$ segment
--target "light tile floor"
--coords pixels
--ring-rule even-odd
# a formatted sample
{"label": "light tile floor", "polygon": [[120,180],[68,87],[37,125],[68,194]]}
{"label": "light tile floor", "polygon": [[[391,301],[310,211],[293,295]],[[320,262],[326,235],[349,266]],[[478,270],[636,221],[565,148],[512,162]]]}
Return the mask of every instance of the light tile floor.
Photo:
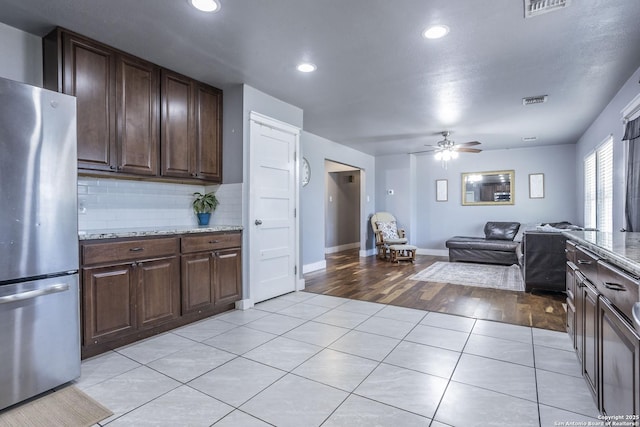
{"label": "light tile floor", "polygon": [[228,312],[84,361],[81,376],[76,385],[115,413],[100,425],[119,426],[269,426],[478,426],[553,426],[566,421],[596,422],[598,413],[580,370],[566,333],[557,332],[308,293],[296,292],[263,303],[250,310]]}

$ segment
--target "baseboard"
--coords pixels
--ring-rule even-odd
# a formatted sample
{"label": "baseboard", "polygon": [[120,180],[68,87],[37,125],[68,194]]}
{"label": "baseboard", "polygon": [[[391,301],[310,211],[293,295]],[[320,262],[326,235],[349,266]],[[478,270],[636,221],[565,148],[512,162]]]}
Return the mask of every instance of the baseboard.
{"label": "baseboard", "polygon": [[356,249],[360,247],[360,243],[358,242],[353,242],[355,243],[350,243],[332,247],[329,247],[325,248],[325,254],[327,254],[339,252],[350,249]]}
{"label": "baseboard", "polygon": [[236,301],[235,304],[235,308],[241,310],[246,310],[254,307],[254,301],[251,299],[242,299],[244,300]]}
{"label": "baseboard", "polygon": [[303,265],[302,272],[304,274],[324,269],[326,269],[326,260],[322,260],[314,263]]}
{"label": "baseboard", "polygon": [[305,289],[305,279],[303,278],[301,278],[297,280],[296,292],[297,291],[301,291]]}
{"label": "baseboard", "polygon": [[377,254],[377,250],[375,249],[370,249],[366,250],[361,250],[359,251],[359,255],[360,257],[364,257],[373,256]]}
{"label": "baseboard", "polygon": [[448,254],[448,249],[439,249],[441,250],[435,249],[419,249],[421,248],[417,249],[416,254],[420,255],[424,255],[439,256],[448,257],[449,253]]}

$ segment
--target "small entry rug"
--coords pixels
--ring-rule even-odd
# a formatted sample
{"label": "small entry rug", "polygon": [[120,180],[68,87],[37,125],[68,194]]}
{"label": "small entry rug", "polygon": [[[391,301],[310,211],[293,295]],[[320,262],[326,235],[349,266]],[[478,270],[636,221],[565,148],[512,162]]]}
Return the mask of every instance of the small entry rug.
{"label": "small entry rug", "polygon": [[518,291],[524,291],[524,283],[521,275],[520,268],[516,265],[507,266],[499,265],[466,263],[458,262],[453,263],[447,262],[436,262],[427,268],[411,277],[412,280],[433,282],[489,288]]}
{"label": "small entry rug", "polygon": [[98,422],[112,415],[113,413],[74,386],[69,386],[0,413],[0,426],[14,427],[22,427],[59,426],[72,427],[93,426]]}

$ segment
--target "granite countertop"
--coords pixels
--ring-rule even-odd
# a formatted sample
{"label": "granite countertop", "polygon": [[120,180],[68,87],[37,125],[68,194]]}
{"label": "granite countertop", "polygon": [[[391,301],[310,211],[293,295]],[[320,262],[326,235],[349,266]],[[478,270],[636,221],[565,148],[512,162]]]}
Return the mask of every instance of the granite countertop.
{"label": "granite countertop", "polygon": [[79,231],[78,235],[80,240],[108,239],[130,237],[141,237],[169,235],[199,233],[233,231],[240,231],[244,228],[242,226],[228,225],[204,226],[192,226],[186,225],[184,226],[170,226],[162,227],[114,229],[102,230],[97,230]]}
{"label": "granite countertop", "polygon": [[640,277],[640,232],[609,232],[587,231],[566,231],[562,233],[569,238],[583,245],[595,254],[600,256],[604,259],[638,277]]}

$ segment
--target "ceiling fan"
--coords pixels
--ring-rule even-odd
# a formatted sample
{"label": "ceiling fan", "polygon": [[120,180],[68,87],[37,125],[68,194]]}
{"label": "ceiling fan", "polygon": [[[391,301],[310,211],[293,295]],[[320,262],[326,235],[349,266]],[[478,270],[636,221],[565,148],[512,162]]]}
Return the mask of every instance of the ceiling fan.
{"label": "ceiling fan", "polygon": [[410,153],[411,154],[416,154],[428,152],[434,152],[437,160],[447,161],[454,158],[457,158],[459,152],[478,153],[482,151],[481,149],[471,147],[482,144],[477,141],[473,141],[457,144],[453,140],[449,140],[450,132],[448,131],[441,132],[444,139],[440,141],[435,145],[430,145],[426,144],[427,147],[432,147],[431,149]]}

